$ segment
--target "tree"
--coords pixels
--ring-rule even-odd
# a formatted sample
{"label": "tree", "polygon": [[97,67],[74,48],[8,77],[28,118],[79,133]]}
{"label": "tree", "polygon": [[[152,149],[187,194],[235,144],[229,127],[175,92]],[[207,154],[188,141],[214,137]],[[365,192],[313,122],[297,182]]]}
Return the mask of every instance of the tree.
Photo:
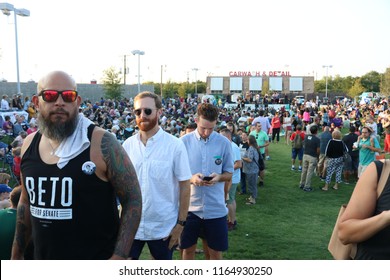
{"label": "tree", "polygon": [[361,83],[364,88],[368,91],[373,92],[379,92],[380,90],[380,86],[381,76],[378,72],[374,71],[372,71],[368,73],[361,77]]}
{"label": "tree", "polygon": [[173,98],[175,95],[175,83],[174,83],[170,80],[168,80],[163,86],[163,98],[168,98],[166,97]]}
{"label": "tree", "polygon": [[325,78],[321,79],[323,80],[319,80],[315,81],[314,88],[314,92],[322,93],[326,93],[325,92],[326,85]]}
{"label": "tree", "polygon": [[188,96],[186,95],[190,93],[190,87],[188,83],[181,83],[180,87],[178,89],[178,95],[181,97],[185,98]]}
{"label": "tree", "polygon": [[386,96],[390,96],[390,68],[387,68],[385,72],[382,76],[380,90],[380,92]]}
{"label": "tree", "polygon": [[363,91],[364,93],[365,89],[362,85],[361,82],[361,78],[357,78],[359,79],[356,79],[352,87],[349,89],[348,94],[349,96],[353,98],[359,96]]}
{"label": "tree", "polygon": [[[332,92],[335,93],[342,93],[347,91],[344,91],[344,77],[343,79],[340,75],[336,75],[332,81]],[[329,78],[328,80],[328,92],[329,90]]]}
{"label": "tree", "polygon": [[343,87],[342,92],[345,93],[349,93],[350,88],[351,89],[355,82],[358,78],[355,78],[351,76],[346,76],[348,77],[343,78]]}
{"label": "tree", "polygon": [[143,85],[150,85],[154,87],[154,93],[158,95],[160,95],[161,94],[160,83],[156,83],[152,81],[146,81],[148,82],[144,82]]}
{"label": "tree", "polygon": [[198,79],[197,84],[197,93],[206,93],[206,90],[207,86],[206,82],[200,81]]}
{"label": "tree", "polygon": [[118,71],[113,67],[111,67],[103,71],[104,74],[103,79],[103,85],[105,92],[105,97],[111,99],[118,100],[122,99],[123,88],[122,87],[122,79],[120,73],[120,71]]}

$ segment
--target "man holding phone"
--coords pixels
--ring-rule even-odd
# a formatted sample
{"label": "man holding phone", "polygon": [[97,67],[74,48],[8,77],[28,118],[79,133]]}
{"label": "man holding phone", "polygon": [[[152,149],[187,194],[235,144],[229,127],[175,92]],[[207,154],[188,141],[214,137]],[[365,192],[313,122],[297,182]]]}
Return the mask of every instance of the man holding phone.
{"label": "man holding phone", "polygon": [[181,239],[181,244],[180,246],[183,250],[183,259],[195,259],[195,254],[198,237],[202,239],[206,259],[222,259],[222,252],[228,250],[228,231],[226,217],[228,210],[225,203],[225,195],[224,188],[225,182],[231,181],[233,170],[233,157],[232,148],[229,140],[225,137],[214,131],[217,121],[219,112],[218,108],[208,103],[203,103],[198,106],[196,119],[197,129],[181,138],[186,147],[192,173],[191,184],[191,195],[189,211]]}

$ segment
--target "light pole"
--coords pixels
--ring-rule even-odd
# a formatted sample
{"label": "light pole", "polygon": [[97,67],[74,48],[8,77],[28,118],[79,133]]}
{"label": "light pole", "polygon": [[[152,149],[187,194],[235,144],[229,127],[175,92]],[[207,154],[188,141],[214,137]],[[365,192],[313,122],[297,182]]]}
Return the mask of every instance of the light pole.
{"label": "light pole", "polygon": [[160,76],[160,93],[162,99],[163,93],[163,69],[166,70],[167,65],[161,65]]}
{"label": "light pole", "polygon": [[333,65],[324,65],[321,67],[326,68],[326,99],[328,96],[328,69],[333,67],[331,66]]}
{"label": "light pole", "polygon": [[143,51],[137,50],[133,50],[132,53],[134,55],[138,55],[138,94],[140,91],[140,55],[144,55],[146,53]]}
{"label": "light pole", "polygon": [[17,94],[21,94],[20,84],[19,69],[19,65],[18,44],[17,23],[17,15],[21,16],[26,17],[30,16],[30,11],[26,9],[16,9],[12,4],[6,3],[0,3],[0,9],[3,13],[5,15],[9,16],[11,11],[15,12],[14,13],[14,17],[15,35],[15,40],[16,56],[16,60],[17,80]]}
{"label": "light pole", "polygon": [[195,97],[197,94],[197,71],[200,69],[196,68],[192,68],[192,69],[195,73]]}
{"label": "light pole", "polygon": [[126,85],[126,76],[129,72],[129,70],[127,66],[126,67],[127,56],[129,55],[125,55],[123,56],[124,62],[123,77],[124,81],[124,85]]}

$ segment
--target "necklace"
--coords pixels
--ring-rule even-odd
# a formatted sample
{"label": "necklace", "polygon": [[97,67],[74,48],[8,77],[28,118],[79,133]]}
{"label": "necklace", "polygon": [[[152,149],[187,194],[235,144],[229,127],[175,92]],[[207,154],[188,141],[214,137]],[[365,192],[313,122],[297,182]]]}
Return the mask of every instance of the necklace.
{"label": "necklace", "polygon": [[50,153],[50,155],[52,155],[53,156],[57,150],[59,148],[60,144],[55,148],[53,146],[50,140],[48,140],[50,146],[52,150]]}

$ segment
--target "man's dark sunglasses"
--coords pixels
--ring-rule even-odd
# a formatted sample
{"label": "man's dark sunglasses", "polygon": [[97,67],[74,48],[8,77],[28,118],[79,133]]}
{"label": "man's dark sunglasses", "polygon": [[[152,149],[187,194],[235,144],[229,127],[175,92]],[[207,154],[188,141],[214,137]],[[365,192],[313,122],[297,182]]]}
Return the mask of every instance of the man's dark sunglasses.
{"label": "man's dark sunglasses", "polygon": [[153,109],[149,108],[142,108],[138,109],[135,109],[134,112],[136,116],[140,116],[142,111],[142,109],[147,116],[148,116],[152,114]]}

